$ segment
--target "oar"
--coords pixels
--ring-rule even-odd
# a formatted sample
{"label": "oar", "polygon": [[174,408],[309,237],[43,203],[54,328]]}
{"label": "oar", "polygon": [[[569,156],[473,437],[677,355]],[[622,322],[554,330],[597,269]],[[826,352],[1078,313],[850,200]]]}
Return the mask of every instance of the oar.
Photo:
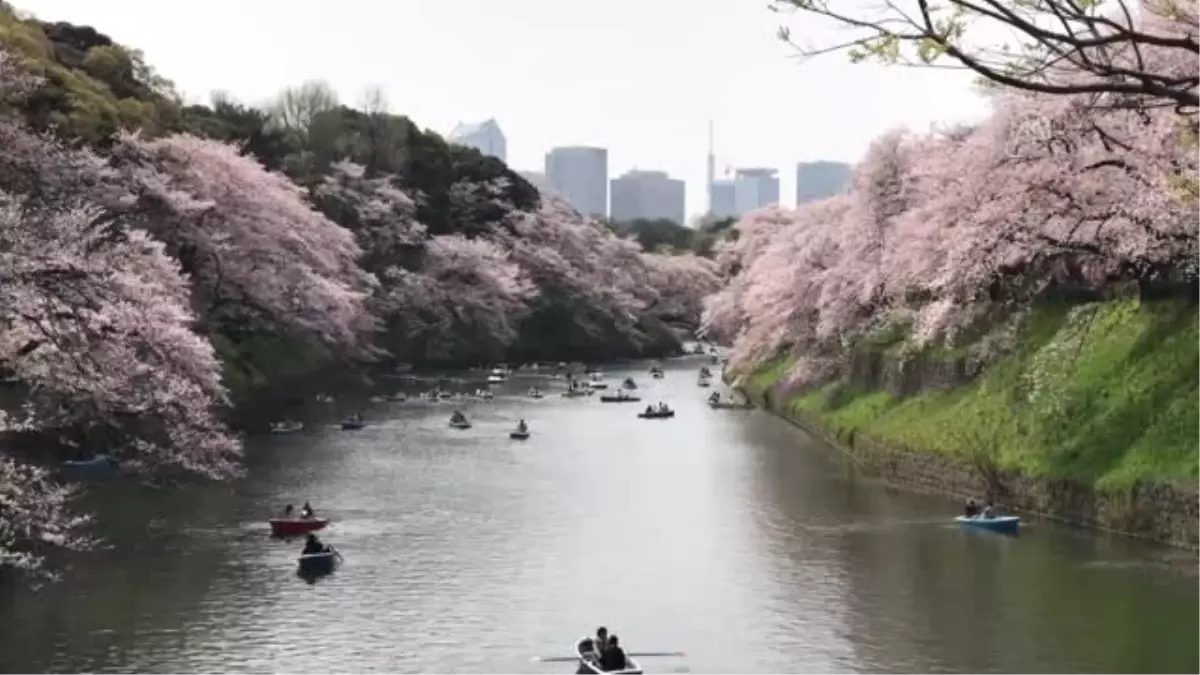
{"label": "oar", "polygon": [[344,559],[343,557],[337,549],[332,546],[329,546],[329,549],[336,555],[338,559],[344,563]]}
{"label": "oar", "polygon": [[[629,652],[625,655],[632,657],[683,657],[687,655],[683,652]],[[579,660],[579,656],[567,657],[547,657],[535,656],[531,658],[531,662],[553,663],[558,662],[574,662]]]}

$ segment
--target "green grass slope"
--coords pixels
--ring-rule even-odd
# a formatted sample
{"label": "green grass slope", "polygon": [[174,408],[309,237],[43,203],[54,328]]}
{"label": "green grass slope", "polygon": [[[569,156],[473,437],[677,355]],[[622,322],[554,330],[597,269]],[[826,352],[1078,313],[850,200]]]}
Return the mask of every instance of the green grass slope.
{"label": "green grass slope", "polygon": [[[1200,340],[1197,308],[1181,302],[1142,303],[1134,299],[1081,305],[1041,304],[1025,319],[1016,350],[994,364],[970,385],[949,391],[930,391],[902,399],[885,392],[836,383],[777,402],[794,411],[813,415],[842,439],[855,433],[925,451],[960,455],[965,459],[984,451],[1003,468],[1014,468],[1033,476],[1074,479],[1101,488],[1120,488],[1139,480],[1196,482],[1198,474],[1200,414]],[[760,392],[776,384],[789,368],[787,360],[779,359],[762,365],[747,381],[747,389]]]}

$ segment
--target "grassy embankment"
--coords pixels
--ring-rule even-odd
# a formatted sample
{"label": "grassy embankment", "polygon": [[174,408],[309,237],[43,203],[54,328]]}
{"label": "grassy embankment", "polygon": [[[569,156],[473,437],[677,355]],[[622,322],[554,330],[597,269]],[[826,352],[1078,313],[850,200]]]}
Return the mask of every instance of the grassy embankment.
{"label": "grassy embankment", "polygon": [[[1200,339],[1197,308],[1181,302],[1123,300],[1072,306],[1044,302],[1024,319],[1015,350],[993,364],[969,385],[946,391],[926,391],[903,399],[881,390],[839,382],[776,401],[777,410],[812,415],[842,440],[861,433],[877,441],[897,443],[911,449],[969,457],[983,446],[999,468],[1014,469],[1029,476],[1071,479],[1103,490],[1124,488],[1138,481],[1186,481],[1194,485],[1198,475],[1198,429],[1200,425]],[[775,385],[791,365],[785,358],[764,364],[747,379],[746,388],[755,395]],[[926,358],[951,360],[965,352],[963,348],[926,351]],[[873,348],[896,353],[904,347],[902,338]]]}

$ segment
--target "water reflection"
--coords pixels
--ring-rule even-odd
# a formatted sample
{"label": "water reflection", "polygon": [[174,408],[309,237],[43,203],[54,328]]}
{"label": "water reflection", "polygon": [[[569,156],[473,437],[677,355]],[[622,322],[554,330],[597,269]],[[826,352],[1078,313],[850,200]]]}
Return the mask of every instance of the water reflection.
{"label": "water reflection", "polygon": [[[607,623],[632,651],[687,651],[687,659],[642,659],[647,670],[663,672],[1196,670],[1196,577],[1175,573],[1159,549],[1042,525],[1017,540],[960,530],[946,521],[956,506],[944,499],[896,493],[852,479],[834,454],[785,423],[758,412],[708,410],[694,378],[699,361],[670,369],[665,380],[650,380],[643,365],[609,373],[612,383],[632,373],[647,400],[667,400],[679,413],[671,422],[638,421],[635,406],[559,397],[562,382],[540,384],[550,395],[539,401],[524,396],[532,380],[511,380],[495,403],[333,404],[313,413],[303,434],[258,439],[248,453],[248,477],[233,484],[94,494],[112,548],[78,557],[65,583],[37,590],[5,586],[0,613],[0,663],[6,671],[566,672],[572,665],[530,663],[531,655],[569,655],[579,636]],[[346,556],[341,568],[310,585],[295,575],[300,542],[269,539],[265,519],[285,505],[307,500],[334,522],[320,535]],[[358,405],[372,424],[352,433],[327,428]],[[454,407],[466,407],[474,428],[452,432],[445,423]],[[506,437],[517,417],[528,420],[534,436],[521,444]]]}

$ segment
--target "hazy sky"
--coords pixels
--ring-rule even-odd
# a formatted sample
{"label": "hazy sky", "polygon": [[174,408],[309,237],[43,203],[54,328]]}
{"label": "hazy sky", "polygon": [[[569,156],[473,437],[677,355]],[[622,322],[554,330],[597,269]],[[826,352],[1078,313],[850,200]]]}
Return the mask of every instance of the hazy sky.
{"label": "hazy sky", "polygon": [[513,168],[541,170],[544,152],[556,145],[584,144],[608,147],[613,176],[633,167],[664,170],[687,181],[689,214],[703,211],[707,121],[715,123],[718,178],[726,165],[778,167],[785,204],[794,200],[794,163],[819,159],[854,161],[873,137],[897,125],[924,130],[933,122],[976,117],[984,108],[962,74],[849,64],[840,53],[800,64],[774,33],[782,22],[802,31],[801,18],[769,11],[765,0],[205,0],[13,0],[17,7],[41,18],[90,25],[122,43],[143,50],[148,61],[192,99],[206,100],[209,92],[222,88],[246,103],[261,103],[282,87],[311,79],[325,79],[337,88],[346,102],[355,103],[366,85],[382,85],[394,110],[445,134],[458,122],[496,117],[508,140],[508,162]]}

